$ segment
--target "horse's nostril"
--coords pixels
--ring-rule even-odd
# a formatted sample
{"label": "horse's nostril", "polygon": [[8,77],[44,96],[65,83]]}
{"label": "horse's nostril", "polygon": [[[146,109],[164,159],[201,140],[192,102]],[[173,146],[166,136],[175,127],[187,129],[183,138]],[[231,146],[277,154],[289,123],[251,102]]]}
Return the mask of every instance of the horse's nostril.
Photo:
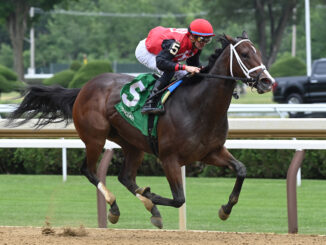
{"label": "horse's nostril", "polygon": [[272,81],[270,79],[266,78],[262,78],[261,80],[264,84],[268,85],[272,85]]}
{"label": "horse's nostril", "polygon": [[259,94],[271,91],[272,87],[272,81],[268,78],[265,77],[260,79],[258,84],[257,87],[257,91]]}

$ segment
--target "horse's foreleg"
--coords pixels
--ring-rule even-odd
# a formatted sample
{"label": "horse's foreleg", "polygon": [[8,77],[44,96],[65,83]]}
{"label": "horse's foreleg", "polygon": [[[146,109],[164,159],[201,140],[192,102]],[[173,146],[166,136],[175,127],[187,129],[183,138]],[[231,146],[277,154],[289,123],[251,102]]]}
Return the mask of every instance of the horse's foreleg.
{"label": "horse's foreleg", "polygon": [[224,146],[221,150],[212,153],[206,157],[203,161],[204,163],[216,166],[223,167],[227,167],[235,171],[236,173],[236,181],[233,189],[229,197],[229,201],[226,205],[222,205],[219,211],[219,216],[222,220],[226,220],[229,216],[231,212],[233,207],[238,201],[238,200],[241,190],[243,182],[246,176],[246,169],[243,163],[240,162],[233,157]]}
{"label": "horse's foreleg", "polygon": [[116,202],[116,199],[113,193],[108,189],[106,187],[98,178],[96,174],[96,164],[103,147],[98,147],[97,148],[95,144],[89,145],[91,144],[87,144],[86,147],[86,157],[83,164],[81,168],[81,172],[87,177],[90,182],[98,188],[105,198],[106,202],[111,206],[108,217],[109,221],[114,224],[118,222],[120,214],[119,209]]}
{"label": "horse's foreleg", "polygon": [[[241,169],[240,172],[242,173],[240,173],[236,170],[237,175],[236,180],[236,182],[232,191],[229,197],[229,200],[227,204],[226,205],[222,205],[219,211],[219,215],[220,219],[225,220],[228,218],[231,212],[233,207],[238,201],[239,196],[241,191],[242,185],[245,178],[246,173],[244,165],[240,162],[239,163],[238,161],[233,163],[235,169]],[[244,169],[244,173],[243,171]]]}

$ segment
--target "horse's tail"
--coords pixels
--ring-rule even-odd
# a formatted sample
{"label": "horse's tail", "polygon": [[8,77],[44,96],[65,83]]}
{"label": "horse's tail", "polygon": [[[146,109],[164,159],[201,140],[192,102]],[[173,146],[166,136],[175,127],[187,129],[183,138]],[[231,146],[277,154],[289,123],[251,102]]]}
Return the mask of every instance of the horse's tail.
{"label": "horse's tail", "polygon": [[67,125],[72,118],[72,111],[73,105],[80,90],[79,88],[67,89],[57,85],[53,86],[34,85],[27,88],[24,94],[25,95],[23,100],[21,103],[9,116],[7,125],[12,126],[18,126],[28,122],[29,121],[34,118],[38,119],[34,126],[37,127],[42,127],[50,123],[56,123],[66,121]]}

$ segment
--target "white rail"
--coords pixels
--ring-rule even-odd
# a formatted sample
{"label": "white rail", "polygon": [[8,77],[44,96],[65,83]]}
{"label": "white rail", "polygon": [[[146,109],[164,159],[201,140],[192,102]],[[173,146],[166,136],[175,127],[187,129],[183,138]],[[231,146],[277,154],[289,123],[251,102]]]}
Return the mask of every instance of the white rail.
{"label": "white rail", "polygon": [[326,140],[227,140],[225,146],[229,149],[280,149],[305,150],[326,150]]}
{"label": "white rail", "polygon": [[8,113],[12,112],[15,108],[17,108],[18,105],[16,104],[0,104],[0,113]]}
{"label": "white rail", "polygon": [[326,103],[318,103],[314,104],[231,104],[229,109],[228,112],[326,112]]}
{"label": "white rail", "polygon": [[[282,117],[286,117],[289,113],[293,113],[302,112],[307,114],[311,113],[320,112],[326,112],[326,103],[318,103],[316,104],[231,104],[228,111],[229,115],[242,115],[246,116],[267,114],[268,115],[274,115]],[[13,111],[17,106],[17,104],[0,104],[0,113],[9,113]]]}
{"label": "white rail", "polygon": [[229,115],[243,116],[262,115],[270,115],[279,116],[282,118],[287,117],[291,113],[296,113],[301,112],[306,114],[326,112],[326,104],[322,103],[317,103],[315,104],[231,104],[228,111]]}
{"label": "white rail", "polygon": [[[77,139],[66,139],[63,138],[59,139],[0,139],[0,148],[85,148],[84,144],[81,140]],[[106,149],[110,149],[119,148],[121,147],[113,142],[107,141],[104,147]]]}
{"label": "white rail", "polygon": [[[0,139],[0,148],[51,148],[49,149],[58,148],[62,148],[62,174],[64,183],[67,179],[67,153],[66,148],[85,148],[85,144],[79,139],[66,139],[63,138],[59,139]],[[109,149],[119,148],[121,147],[113,142],[106,141],[104,148]]]}
{"label": "white rail", "polygon": [[[282,149],[305,150],[326,150],[326,140],[227,140],[225,146],[229,149]],[[62,157],[62,165],[63,181],[66,181],[67,177],[67,164],[66,148],[85,148],[84,144],[81,140],[77,139],[66,139],[62,138],[60,139],[0,139],[0,148],[61,148],[63,152]],[[121,147],[113,142],[107,141],[104,147],[106,149],[116,149]],[[302,181],[298,176],[298,182]]]}

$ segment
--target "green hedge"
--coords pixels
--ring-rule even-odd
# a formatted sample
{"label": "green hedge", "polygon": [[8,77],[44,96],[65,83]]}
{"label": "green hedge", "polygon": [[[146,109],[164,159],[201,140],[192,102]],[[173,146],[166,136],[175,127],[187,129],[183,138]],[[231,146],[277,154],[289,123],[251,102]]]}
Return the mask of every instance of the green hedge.
{"label": "green hedge", "polygon": [[69,66],[70,70],[72,70],[76,72],[77,71],[82,67],[82,63],[78,61],[73,61],[70,66],[70,68]]}
{"label": "green hedge", "polygon": [[82,66],[75,74],[73,79],[69,84],[69,88],[80,88],[87,82],[96,76],[103,73],[112,72],[112,67],[110,62],[106,61],[102,61],[98,60],[100,61],[92,61],[87,64]]}
{"label": "green hedge", "polygon": [[[28,149],[18,148],[16,149],[0,149],[0,155],[2,156],[0,159],[0,173],[23,174],[62,174],[62,149]],[[67,149],[67,154],[68,170],[69,174],[80,174],[80,169],[82,161],[84,158],[84,150],[80,149]]]}
{"label": "green hedge", "polygon": [[43,84],[48,85],[53,85],[57,84],[62,86],[63,87],[67,88],[69,84],[72,80],[74,76],[75,72],[72,70],[68,69],[57,73],[52,77],[44,80],[43,83]]}
{"label": "green hedge", "polygon": [[8,68],[4,66],[0,65],[0,74],[6,78],[8,80],[14,81],[18,80],[18,78],[17,74]]}
{"label": "green hedge", "polygon": [[[61,149],[0,149],[1,158],[0,159],[0,174],[62,174],[62,156]],[[229,150],[239,161],[244,163],[247,169],[247,177],[252,178],[286,178],[288,168],[294,154],[294,150]],[[306,152],[305,158],[302,167],[302,177],[310,179],[326,179],[326,151],[311,150]],[[210,166],[206,166],[201,163],[197,162],[187,166],[187,176],[220,177],[234,177],[235,173],[226,168],[221,168]],[[84,160],[85,154],[83,149],[67,149],[68,174],[73,175],[79,175],[81,166]],[[138,175],[157,176],[163,176],[164,172],[159,162],[154,156],[146,154],[143,163],[138,171]],[[122,150],[116,149],[108,171],[108,175],[118,175],[123,161]]]}
{"label": "green hedge", "polygon": [[21,91],[24,89],[25,85],[23,82],[19,81],[18,82],[18,78],[17,74],[8,68],[4,66],[0,65],[0,93],[7,92],[17,91]]}
{"label": "green hedge", "polygon": [[111,62],[106,61],[102,61],[92,61],[85,65],[83,65],[77,61],[72,62],[69,69],[57,73],[52,77],[44,80],[43,83],[45,85],[53,85],[57,84],[62,86],[66,88],[79,88],[83,86],[86,82],[90,80],[97,75],[108,72],[112,72]]}
{"label": "green hedge", "polygon": [[302,76],[306,75],[306,66],[304,62],[303,62],[298,58],[296,57],[286,56],[280,59],[271,66],[269,71],[273,77],[298,76]]}

